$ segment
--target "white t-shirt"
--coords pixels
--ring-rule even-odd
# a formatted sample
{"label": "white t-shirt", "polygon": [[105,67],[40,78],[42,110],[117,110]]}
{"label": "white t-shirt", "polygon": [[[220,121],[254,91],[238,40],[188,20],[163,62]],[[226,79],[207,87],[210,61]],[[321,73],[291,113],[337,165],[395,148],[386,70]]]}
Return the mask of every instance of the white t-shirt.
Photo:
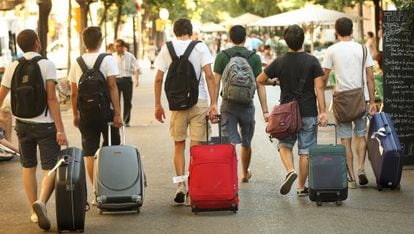
{"label": "white t-shirt", "polygon": [[[189,60],[193,65],[196,75],[200,79],[199,86],[199,99],[208,100],[208,95],[205,84],[203,75],[201,76],[202,72],[202,68],[206,65],[213,63],[213,58],[207,46],[202,42],[197,44],[189,56]],[[164,45],[161,49],[155,63],[157,69],[163,72],[166,74],[170,64],[171,64],[172,60],[166,45]],[[177,56],[183,55],[191,40],[173,40],[172,43]]]}
{"label": "white t-shirt", "polygon": [[[112,55],[107,55],[103,60],[100,67],[100,70],[106,79],[109,76],[117,76],[119,73],[117,65],[115,60]],[[80,66],[76,60],[72,63],[71,68],[69,72],[68,78],[72,83],[76,83],[78,84],[80,78],[83,73]],[[95,63],[96,60],[100,53],[96,53],[86,53],[82,55],[82,57],[84,61],[88,68],[92,68]]]}
{"label": "white t-shirt", "polygon": [[139,67],[138,62],[134,56],[134,55],[126,51],[122,56],[115,53],[113,55],[117,63],[118,68],[119,70],[119,74],[117,78],[126,77],[131,77],[133,76],[135,71],[139,70]]}
{"label": "white t-shirt", "polygon": [[[323,68],[331,69],[335,70],[336,82],[335,91],[341,91],[353,89],[361,87],[361,80],[363,56],[363,52],[361,44],[351,41],[341,41],[329,47],[326,51],[322,64]],[[368,49],[367,52],[365,67],[366,68],[374,66],[374,63]],[[365,99],[369,101],[369,96],[366,81],[366,69],[364,69],[363,75],[365,90]]]}
{"label": "white t-shirt", "polygon": [[[56,83],[56,68],[53,62],[46,59],[43,59],[38,62],[43,79],[44,80],[45,88],[46,90],[46,80],[52,80]],[[14,72],[18,64],[17,60],[7,66],[1,84],[3,86],[10,89],[11,87],[11,83]],[[45,117],[44,113],[36,117],[32,118],[23,118],[15,117],[17,119],[29,122],[42,123],[53,123],[54,121],[50,113],[49,108]],[[28,52],[23,55],[27,60],[29,60],[36,56],[40,56],[40,54],[33,52]]]}

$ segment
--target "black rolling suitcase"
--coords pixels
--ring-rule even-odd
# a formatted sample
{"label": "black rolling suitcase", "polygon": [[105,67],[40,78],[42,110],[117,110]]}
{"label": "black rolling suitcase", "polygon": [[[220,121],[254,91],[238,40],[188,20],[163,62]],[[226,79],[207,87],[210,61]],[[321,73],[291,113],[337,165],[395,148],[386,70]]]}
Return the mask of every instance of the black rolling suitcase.
{"label": "black rolling suitcase", "polygon": [[335,126],[335,140],[334,144],[326,145],[319,144],[312,146],[309,150],[309,197],[311,201],[316,201],[318,206],[321,206],[323,202],[336,202],[337,205],[341,205],[343,200],[346,200],[348,196],[348,189],[347,172],[348,172],[344,145],[337,144],[336,128],[336,124],[327,124],[330,126]]}
{"label": "black rolling suitcase", "polygon": [[370,126],[368,134],[369,138],[367,143],[368,155],[374,174],[376,178],[377,188],[380,192],[383,188],[400,189],[400,182],[402,173],[403,159],[403,153],[401,145],[393,123],[389,115],[383,112],[376,114],[370,121]]}
{"label": "black rolling suitcase", "polygon": [[57,166],[55,187],[56,209],[56,216],[58,232],[67,231],[65,230],[84,232],[85,214],[87,203],[87,196],[86,181],[85,168],[81,150],[79,148],[71,147],[63,150],[61,152]]}

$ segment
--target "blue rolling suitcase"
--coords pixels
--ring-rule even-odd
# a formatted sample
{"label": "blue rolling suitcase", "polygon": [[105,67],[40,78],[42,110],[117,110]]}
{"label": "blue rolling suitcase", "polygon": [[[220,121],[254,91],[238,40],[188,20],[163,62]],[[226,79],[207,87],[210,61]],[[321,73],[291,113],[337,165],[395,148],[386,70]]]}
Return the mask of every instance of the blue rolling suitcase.
{"label": "blue rolling suitcase", "polygon": [[390,116],[387,113],[381,112],[375,115],[371,120],[369,129],[367,146],[368,150],[368,156],[370,161],[376,178],[377,188],[380,192],[384,188],[399,189],[402,172],[403,158],[403,153],[401,145]]}
{"label": "blue rolling suitcase", "polygon": [[[348,184],[347,175],[348,171],[344,144],[337,144],[336,128],[335,131],[335,140],[334,144],[316,144],[309,149],[309,197],[311,201],[315,201],[319,207],[324,202],[336,202],[336,205],[341,205],[343,200],[346,200],[348,196]],[[328,126],[337,126],[334,124],[328,124]]]}

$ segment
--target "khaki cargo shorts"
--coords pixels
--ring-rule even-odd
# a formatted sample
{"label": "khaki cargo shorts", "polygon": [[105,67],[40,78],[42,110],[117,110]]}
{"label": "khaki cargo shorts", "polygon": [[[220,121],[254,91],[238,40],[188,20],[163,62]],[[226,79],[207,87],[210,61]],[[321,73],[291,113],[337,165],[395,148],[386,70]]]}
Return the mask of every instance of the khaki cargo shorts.
{"label": "khaki cargo shorts", "polygon": [[199,99],[196,105],[187,110],[177,111],[171,111],[170,122],[170,134],[174,141],[184,141],[187,137],[187,129],[189,129],[190,139],[194,141],[206,141],[206,123],[205,116],[207,115],[208,105],[207,100],[201,100]]}

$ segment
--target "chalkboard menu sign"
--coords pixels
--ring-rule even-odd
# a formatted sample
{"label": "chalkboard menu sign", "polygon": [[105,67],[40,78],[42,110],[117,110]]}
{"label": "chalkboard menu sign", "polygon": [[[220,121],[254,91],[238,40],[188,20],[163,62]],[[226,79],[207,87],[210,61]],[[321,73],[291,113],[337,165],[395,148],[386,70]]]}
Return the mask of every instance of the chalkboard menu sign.
{"label": "chalkboard menu sign", "polygon": [[384,11],[383,16],[383,58],[384,80],[384,111],[390,114],[394,123],[402,145],[403,145],[405,157],[404,164],[414,164],[414,39],[409,29],[405,27],[405,22],[407,22],[409,15],[404,12],[396,11]]}

